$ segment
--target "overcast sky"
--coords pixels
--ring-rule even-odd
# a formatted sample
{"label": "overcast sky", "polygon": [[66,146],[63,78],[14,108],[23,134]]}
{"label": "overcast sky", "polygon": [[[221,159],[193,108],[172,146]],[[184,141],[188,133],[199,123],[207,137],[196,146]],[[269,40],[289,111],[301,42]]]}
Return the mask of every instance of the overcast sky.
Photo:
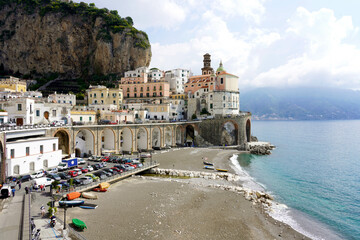
{"label": "overcast sky", "polygon": [[216,69],[221,59],[227,72],[239,75],[239,84],[240,90],[256,87],[279,86],[283,87],[294,86],[326,86],[344,88],[360,89],[360,35],[359,31],[360,23],[360,1],[354,0],[200,0],[86,0],[87,3],[93,2],[99,8],[105,7],[111,10],[117,10],[121,17],[132,16],[135,27],[146,32],[150,39],[152,50],[152,56],[151,67],[157,67],[163,70],[178,68],[191,69],[195,74],[199,74],[202,66],[203,54],[208,53],[212,54],[212,67]]}

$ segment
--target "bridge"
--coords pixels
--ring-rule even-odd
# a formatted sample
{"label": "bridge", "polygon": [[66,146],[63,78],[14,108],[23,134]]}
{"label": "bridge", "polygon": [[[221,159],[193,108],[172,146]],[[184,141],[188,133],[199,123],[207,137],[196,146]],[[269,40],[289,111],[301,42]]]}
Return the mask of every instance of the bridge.
{"label": "bridge", "polygon": [[242,114],[226,118],[219,118],[196,121],[135,124],[101,125],[67,126],[59,127],[41,126],[38,128],[28,126],[13,128],[0,128],[0,151],[4,150],[4,143],[5,139],[29,136],[32,135],[40,135],[50,137],[58,137],[59,141],[59,149],[61,149],[64,155],[69,155],[74,153],[78,157],[85,157],[89,155],[99,155],[109,153],[115,153],[113,154],[144,152],[163,148],[188,145],[192,146],[221,145],[239,145],[250,141],[251,131],[251,113],[242,113]]}

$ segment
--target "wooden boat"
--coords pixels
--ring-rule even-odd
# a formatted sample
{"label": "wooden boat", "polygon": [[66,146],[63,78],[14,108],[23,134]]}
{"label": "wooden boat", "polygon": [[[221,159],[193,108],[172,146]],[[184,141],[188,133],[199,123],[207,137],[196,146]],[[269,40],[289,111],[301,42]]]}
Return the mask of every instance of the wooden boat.
{"label": "wooden boat", "polygon": [[97,188],[93,188],[92,191],[101,192],[106,192],[107,191],[106,187],[105,189]]}
{"label": "wooden boat", "polygon": [[82,221],[78,219],[72,219],[72,223],[78,228],[82,230],[85,228],[87,228],[85,223]]}
{"label": "wooden boat", "polygon": [[98,205],[89,203],[85,203],[81,205],[78,207],[85,209],[96,209]]}
{"label": "wooden boat", "polygon": [[67,200],[73,200],[80,197],[81,195],[81,193],[79,192],[72,192],[66,195],[67,196]]}
{"label": "wooden boat", "polygon": [[84,204],[84,201],[82,200],[72,200],[68,201],[66,200],[64,201],[59,201],[59,205],[62,206],[72,207],[77,206]]}
{"label": "wooden boat", "polygon": [[88,192],[83,192],[82,195],[83,198],[90,199],[97,199],[98,197],[96,194]]}
{"label": "wooden boat", "polygon": [[204,169],[213,170],[215,169],[214,166],[208,166],[206,165],[205,164]]}
{"label": "wooden boat", "polygon": [[106,189],[111,185],[109,183],[105,182],[101,183],[99,185],[100,190],[101,189]]}
{"label": "wooden boat", "polygon": [[216,169],[217,171],[222,172],[228,172],[228,170],[226,169]]}
{"label": "wooden boat", "polygon": [[204,165],[214,166],[213,165],[213,163],[207,162],[208,161],[203,161]]}

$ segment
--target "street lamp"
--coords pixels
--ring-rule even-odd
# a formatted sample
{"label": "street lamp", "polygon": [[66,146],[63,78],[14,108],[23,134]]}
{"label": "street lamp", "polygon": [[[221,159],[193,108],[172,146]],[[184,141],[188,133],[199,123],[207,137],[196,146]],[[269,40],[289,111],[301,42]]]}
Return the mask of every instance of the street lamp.
{"label": "street lamp", "polygon": [[63,230],[66,230],[66,214],[67,208],[65,204],[64,209],[64,225]]}

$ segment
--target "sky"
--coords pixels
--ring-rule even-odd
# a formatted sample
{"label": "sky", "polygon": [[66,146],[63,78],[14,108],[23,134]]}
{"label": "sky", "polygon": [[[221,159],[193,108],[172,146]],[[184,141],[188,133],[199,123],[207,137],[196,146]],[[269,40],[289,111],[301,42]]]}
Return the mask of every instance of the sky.
{"label": "sky", "polygon": [[210,53],[212,61],[212,67],[216,70],[221,60],[226,71],[239,76],[239,86],[240,90],[262,87],[296,87],[300,86],[360,89],[360,16],[357,11],[360,7],[360,1],[354,0],[198,0],[82,0],[88,3],[94,3],[98,7],[118,11],[121,17],[132,17],[135,28],[147,32],[151,44],[152,56],[150,67],[156,67],[162,70],[181,68],[190,69],[196,76],[201,73],[203,54]]}

